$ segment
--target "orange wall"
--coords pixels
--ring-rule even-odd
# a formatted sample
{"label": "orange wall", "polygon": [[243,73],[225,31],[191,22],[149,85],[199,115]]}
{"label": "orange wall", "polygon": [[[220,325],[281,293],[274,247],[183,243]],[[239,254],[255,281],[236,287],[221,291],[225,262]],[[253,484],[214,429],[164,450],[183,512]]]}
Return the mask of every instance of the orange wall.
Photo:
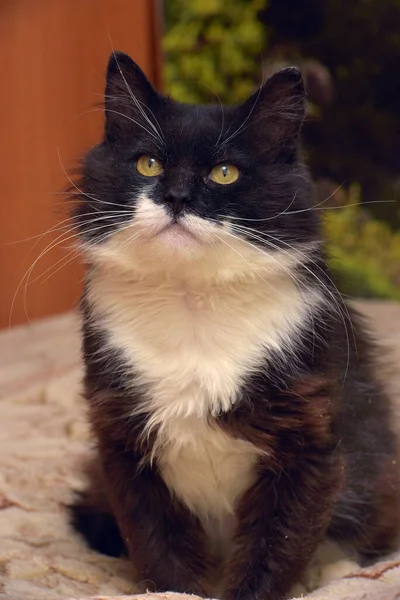
{"label": "orange wall", "polygon": [[90,112],[101,99],[104,83],[104,73],[111,47],[130,53],[156,84],[160,85],[159,19],[158,2],[149,0],[3,0],[0,4],[0,54],[2,62],[0,105],[1,198],[0,203],[0,327],[8,327],[14,295],[15,299],[10,322],[15,324],[69,309],[77,304],[82,283],[82,269],[75,259],[63,267],[68,258],[68,242],[48,252],[38,261],[31,274],[29,285],[25,286],[26,279],[20,284],[24,275],[40,254],[61,232],[23,242],[19,241],[43,233],[66,217],[67,204],[60,192],[67,181],[57,153],[69,173],[85,149],[98,140],[101,134],[102,114],[97,110]]}

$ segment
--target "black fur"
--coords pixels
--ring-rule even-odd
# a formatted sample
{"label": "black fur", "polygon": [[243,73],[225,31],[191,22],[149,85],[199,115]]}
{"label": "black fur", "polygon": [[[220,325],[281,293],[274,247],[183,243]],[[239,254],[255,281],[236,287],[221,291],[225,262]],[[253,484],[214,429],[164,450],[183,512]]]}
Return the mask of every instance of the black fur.
{"label": "black fur", "polygon": [[73,508],[71,523],[75,529],[85,537],[87,542],[92,549],[111,557],[121,557],[127,554],[126,547],[124,543],[114,516],[110,512],[96,511],[93,506],[87,504],[85,497],[83,497],[82,502],[76,501]]}
{"label": "black fur", "polygon": [[[181,104],[159,95],[150,86],[136,65],[126,56],[119,54],[109,60],[105,111],[107,116],[104,141],[87,154],[84,162],[82,188],[87,196],[76,214],[78,229],[84,239],[102,241],[130,216],[109,219],[107,213],[119,205],[133,207],[140,192],[151,190],[152,201],[164,205],[169,193],[184,195],[188,200],[180,211],[221,221],[221,215],[255,220],[251,225],[261,233],[273,231],[276,235],[276,243],[284,245],[319,239],[319,220],[314,212],[306,211],[309,207],[311,187],[307,172],[299,158],[297,141],[304,110],[304,91],[300,72],[296,68],[285,69],[271,79],[243,105],[238,107],[194,106]],[[218,185],[206,178],[213,166],[225,162],[233,163],[239,167],[241,174],[237,182],[227,186]],[[141,154],[149,154],[159,159],[164,166],[164,173],[156,181],[142,176],[135,168],[135,162]],[[128,92],[126,85],[134,91],[136,100],[155,128],[159,129],[157,122],[162,124],[161,138],[143,117]],[[97,225],[103,228],[93,230],[91,213],[101,211]],[[286,208],[291,211],[298,211],[292,220],[283,214]]]}
{"label": "black fur", "polygon": [[[210,419],[210,425],[221,428],[234,438],[245,439],[267,453],[259,460],[257,482],[241,499],[236,509],[237,529],[232,549],[225,563],[223,594],[224,600],[281,600],[303,572],[318,543],[327,535],[352,547],[365,561],[392,549],[399,525],[397,443],[391,428],[390,402],[376,374],[376,351],[361,319],[338,292],[325,262],[318,211],[313,210],[310,179],[299,155],[299,133],[304,113],[304,89],[298,69],[286,69],[273,77],[241,107],[185,106],[156,93],[137,66],[125,54],[112,55],[107,73],[105,139],[86,156],[83,169],[81,202],[75,214],[78,234],[87,245],[100,247],[132,217],[139,194],[146,191],[155,203],[166,207],[174,223],[187,213],[222,224],[225,215],[251,228],[238,231],[243,238],[262,249],[282,255],[297,249],[303,259],[291,271],[300,290],[315,289],[323,296],[323,310],[316,311],[287,347],[271,353],[259,369],[245,380],[232,410]],[[215,567],[199,520],[170,493],[156,465],[150,459],[157,431],[148,437],[141,436],[148,414],[132,415],[132,410],[145,396],[147,390],[125,384],[136,376],[120,348],[113,348],[102,319],[84,294],[82,308],[84,323],[85,393],[103,470],[100,480],[74,508],[74,524],[95,549],[118,556],[126,546],[139,578],[153,581],[157,590],[191,591],[205,596],[207,573]],[[222,187],[209,179],[211,169],[224,161],[238,166],[240,175],[235,183]],[[150,181],[135,169],[136,161],[141,154],[151,154],[165,166],[162,174]],[[126,214],[113,215],[116,206],[126,208]]]}

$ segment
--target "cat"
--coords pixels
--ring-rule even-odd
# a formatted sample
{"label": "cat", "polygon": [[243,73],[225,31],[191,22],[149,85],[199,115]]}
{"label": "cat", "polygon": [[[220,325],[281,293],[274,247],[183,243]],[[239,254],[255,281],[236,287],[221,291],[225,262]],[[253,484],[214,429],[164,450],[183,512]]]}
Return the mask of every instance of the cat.
{"label": "cat", "polygon": [[319,210],[314,209],[311,180],[300,154],[300,133],[305,111],[305,92],[301,73],[295,66],[277,72],[241,106],[184,105],[158,93],[132,59],[123,53],[113,53],[109,60],[105,96],[105,129],[103,139],[84,159],[74,219],[80,246],[88,266],[82,302],[83,329],[84,389],[90,423],[97,443],[98,465],[91,472],[92,485],[72,507],[72,522],[93,548],[116,557],[128,553],[136,578],[159,591],[189,592],[203,596],[214,593],[225,600],[281,600],[301,577],[318,544],[327,536],[353,549],[365,562],[392,549],[399,526],[397,448],[389,400],[377,374],[375,346],[361,318],[336,289],[326,262]]}

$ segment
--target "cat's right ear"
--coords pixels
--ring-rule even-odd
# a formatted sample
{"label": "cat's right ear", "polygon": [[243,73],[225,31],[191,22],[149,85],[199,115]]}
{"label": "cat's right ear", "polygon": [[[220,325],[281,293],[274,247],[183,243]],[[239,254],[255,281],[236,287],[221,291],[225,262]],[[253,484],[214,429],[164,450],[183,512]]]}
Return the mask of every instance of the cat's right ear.
{"label": "cat's right ear", "polygon": [[159,98],[158,94],[138,65],[127,55],[121,52],[113,52],[110,57],[107,68],[105,98],[106,134],[107,138],[116,138],[122,132],[130,131],[138,127],[143,128],[150,117]]}
{"label": "cat's right ear", "polygon": [[297,139],[305,113],[305,101],[306,95],[302,76],[300,70],[295,67],[288,67],[277,72],[255,93],[242,105],[245,113],[254,126],[255,135],[260,137],[260,141],[268,140],[275,145],[297,144]]}

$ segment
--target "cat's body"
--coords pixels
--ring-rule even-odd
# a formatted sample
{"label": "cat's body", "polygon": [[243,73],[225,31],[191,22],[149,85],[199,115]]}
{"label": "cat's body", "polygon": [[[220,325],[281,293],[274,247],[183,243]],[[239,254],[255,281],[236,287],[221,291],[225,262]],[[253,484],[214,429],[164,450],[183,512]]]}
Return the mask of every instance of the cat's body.
{"label": "cat's body", "polygon": [[[363,556],[378,554],[391,549],[398,525],[396,443],[390,428],[390,404],[374,375],[371,346],[357,316],[346,305],[331,281],[320,246],[319,221],[312,207],[308,177],[297,155],[297,136],[303,113],[303,90],[297,70],[282,71],[241,108],[185,107],[158,96],[130,60],[121,55],[110,60],[106,101],[106,136],[104,142],[90,153],[84,170],[82,204],[75,218],[89,264],[83,303],[84,328],[85,390],[91,423],[98,442],[101,475],[89,500],[75,507],[75,523],[94,547],[116,555],[126,546],[140,580],[152,581],[157,589],[213,593],[206,583],[216,566],[219,592],[226,599],[282,598],[303,572],[316,547],[326,534],[349,544]],[[222,177],[234,176],[230,183],[207,175],[222,164],[234,165]],[[145,174],[139,160],[146,154]]]}

